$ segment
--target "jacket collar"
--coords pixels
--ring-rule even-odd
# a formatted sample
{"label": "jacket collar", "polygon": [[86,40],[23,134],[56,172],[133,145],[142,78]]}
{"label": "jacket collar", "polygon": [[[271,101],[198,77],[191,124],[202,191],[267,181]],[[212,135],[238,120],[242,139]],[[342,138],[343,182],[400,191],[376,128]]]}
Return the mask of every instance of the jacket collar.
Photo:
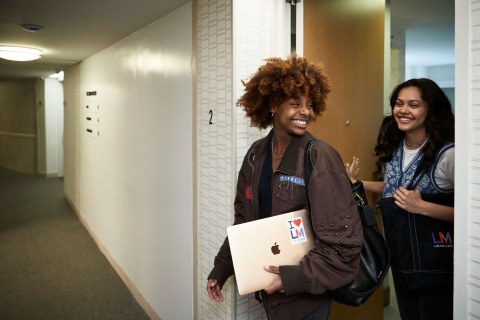
{"label": "jacket collar", "polygon": [[[300,156],[299,152],[304,152],[305,147],[310,140],[315,138],[307,131],[303,136],[293,136],[291,141],[285,152],[285,154],[277,170],[289,175],[294,175],[296,167],[297,162],[297,158]],[[262,142],[256,146],[256,153],[259,158],[263,158],[263,154],[266,152],[267,148],[271,148],[272,139],[274,134],[274,130],[272,128],[269,133]]]}

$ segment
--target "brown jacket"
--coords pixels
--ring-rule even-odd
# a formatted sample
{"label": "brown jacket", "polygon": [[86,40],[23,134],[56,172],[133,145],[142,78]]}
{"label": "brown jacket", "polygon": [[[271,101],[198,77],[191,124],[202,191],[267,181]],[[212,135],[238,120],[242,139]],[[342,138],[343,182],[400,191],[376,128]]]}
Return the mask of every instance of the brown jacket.
{"label": "brown jacket", "polygon": [[[328,291],[342,286],[352,281],[358,272],[359,256],[363,242],[362,227],[343,162],[336,150],[319,139],[313,146],[311,154],[313,165],[308,187],[311,217],[316,239],[315,247],[306,255],[298,266],[280,266],[280,274],[285,293],[275,293],[271,295],[262,294],[266,311],[271,319],[300,319],[317,309],[328,297]],[[308,131],[304,136],[294,136],[277,170],[272,175],[272,216],[305,208],[308,204],[306,189],[301,183],[304,176],[304,161],[305,149],[309,141],[314,138]],[[250,148],[245,157],[238,176],[234,225],[254,220],[259,218],[258,188],[267,148],[271,148],[273,129],[268,136],[255,142]],[[214,267],[208,278],[217,279],[222,286],[234,272],[228,241],[226,238],[214,262]],[[292,182],[281,182],[281,176],[294,176],[302,179]]]}

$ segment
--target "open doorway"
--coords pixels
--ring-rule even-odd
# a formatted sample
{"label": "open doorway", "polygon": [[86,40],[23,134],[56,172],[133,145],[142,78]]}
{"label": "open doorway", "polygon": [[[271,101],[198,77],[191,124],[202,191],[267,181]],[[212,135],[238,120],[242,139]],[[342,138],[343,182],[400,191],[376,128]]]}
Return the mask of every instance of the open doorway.
{"label": "open doorway", "polygon": [[[390,22],[390,87],[384,90],[390,94],[395,86],[404,81],[413,78],[429,78],[436,82],[448,97],[454,110],[455,104],[455,41],[454,37],[455,31],[455,2],[451,0],[427,0],[419,2],[414,0],[389,0]],[[389,304],[384,311],[384,320],[400,320],[397,306],[393,281],[390,274],[388,279],[389,289]],[[386,105],[384,113],[390,113],[390,107]]]}
{"label": "open doorway", "polygon": [[390,91],[399,83],[411,78],[419,78],[423,77],[432,79],[442,88],[449,98],[454,109],[455,96],[454,79],[455,73],[454,38],[455,0],[427,0],[419,2],[414,0],[390,0],[391,28],[391,86]]}

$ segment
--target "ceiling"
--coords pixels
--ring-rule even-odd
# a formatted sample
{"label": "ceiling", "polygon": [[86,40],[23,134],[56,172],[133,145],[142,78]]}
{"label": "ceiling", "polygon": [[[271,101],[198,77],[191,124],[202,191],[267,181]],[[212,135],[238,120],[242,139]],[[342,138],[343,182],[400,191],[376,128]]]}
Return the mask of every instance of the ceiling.
{"label": "ceiling", "polygon": [[[0,45],[14,45],[37,48],[43,51],[43,58],[30,62],[17,62],[0,59],[0,79],[36,78],[48,76],[55,72],[63,70],[81,61],[87,57],[101,50],[174,10],[189,2],[189,0],[139,0],[133,1],[98,0],[0,0]],[[34,33],[25,31],[19,26],[23,24],[33,24],[45,27],[41,32]]]}
{"label": "ceiling", "polygon": [[[134,1],[102,0],[0,0],[0,45],[14,45],[38,48],[43,51],[43,58],[30,62],[14,62],[0,59],[0,80],[11,79],[45,77],[77,63],[185,4],[190,0],[138,0]],[[404,30],[417,30],[413,33],[417,37],[408,50],[415,50],[413,56],[420,57],[426,56],[429,63],[433,63],[433,58],[442,56],[441,52],[451,52],[443,60],[453,60],[453,26],[454,0],[390,0],[392,19],[392,34],[393,38]],[[23,24],[31,24],[43,26],[43,30],[36,33],[25,31],[19,26]],[[426,47],[426,39],[433,44]]]}
{"label": "ceiling", "polygon": [[455,7],[455,0],[389,0],[391,11],[391,35],[392,47],[405,46],[406,61],[406,65],[426,66],[455,64],[454,51],[454,29]]}

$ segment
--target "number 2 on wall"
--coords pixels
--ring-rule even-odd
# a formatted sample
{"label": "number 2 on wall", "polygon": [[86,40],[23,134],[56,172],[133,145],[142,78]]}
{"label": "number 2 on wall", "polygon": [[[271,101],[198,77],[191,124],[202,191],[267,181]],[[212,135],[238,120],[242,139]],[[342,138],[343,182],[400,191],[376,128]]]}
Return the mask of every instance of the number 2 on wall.
{"label": "number 2 on wall", "polygon": [[209,123],[210,125],[214,123],[212,121],[213,115],[213,111],[211,110],[209,110],[210,120],[209,118]]}

